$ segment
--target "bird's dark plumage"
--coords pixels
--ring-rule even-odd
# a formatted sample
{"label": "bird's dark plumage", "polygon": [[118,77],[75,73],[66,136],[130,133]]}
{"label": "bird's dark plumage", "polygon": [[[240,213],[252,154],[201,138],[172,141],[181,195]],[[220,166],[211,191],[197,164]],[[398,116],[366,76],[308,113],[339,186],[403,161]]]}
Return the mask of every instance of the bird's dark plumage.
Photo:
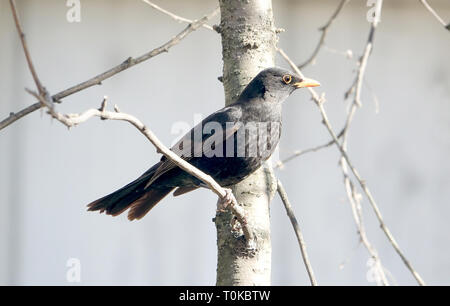
{"label": "bird's dark plumage", "polygon": [[[206,118],[170,149],[204,172],[210,175],[223,187],[234,185],[242,180],[259,168],[264,161],[270,157],[279,141],[281,130],[281,104],[296,88],[316,86],[320,85],[316,81],[305,79],[281,68],[269,68],[260,72],[246,87],[234,103],[219,110]],[[89,204],[87,208],[91,211],[100,211],[115,216],[130,208],[128,218],[132,220],[141,218],[162,199],[176,188],[174,196],[180,195],[203,186],[202,182],[179,168],[170,160],[163,156],[160,161],[134,181],[114,192]]]}

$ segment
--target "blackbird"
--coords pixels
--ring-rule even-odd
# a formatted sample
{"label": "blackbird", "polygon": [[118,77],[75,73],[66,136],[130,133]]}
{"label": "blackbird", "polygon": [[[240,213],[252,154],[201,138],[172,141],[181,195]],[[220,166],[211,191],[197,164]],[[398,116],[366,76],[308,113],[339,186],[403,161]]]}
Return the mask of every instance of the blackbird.
{"label": "blackbird", "polygon": [[[280,137],[281,125],[282,102],[297,88],[320,86],[318,82],[311,79],[303,78],[287,70],[274,67],[263,70],[248,84],[234,103],[219,110],[210,115],[197,125],[170,149],[175,153],[216,180],[223,188],[236,184],[248,176],[260,167],[264,161],[268,159],[275,149]],[[140,219],[144,216],[161,200],[175,189],[174,197],[194,190],[200,187],[207,187],[198,179],[178,167],[170,160],[163,156],[160,161],[135,180],[122,188],[93,202],[88,205],[88,211],[100,211],[110,215],[117,216],[129,208],[128,220]]]}

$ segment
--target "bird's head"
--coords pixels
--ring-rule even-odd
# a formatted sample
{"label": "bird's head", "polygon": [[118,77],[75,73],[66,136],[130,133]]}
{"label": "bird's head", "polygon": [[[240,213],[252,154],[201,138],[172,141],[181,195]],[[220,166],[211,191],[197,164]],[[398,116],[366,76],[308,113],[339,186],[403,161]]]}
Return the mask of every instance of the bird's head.
{"label": "bird's head", "polygon": [[262,70],[257,76],[256,75],[246,87],[240,96],[240,100],[248,100],[254,98],[263,98],[275,102],[282,102],[295,90],[299,88],[313,87],[320,86],[320,83],[314,80],[300,77],[300,76],[285,69],[274,67]]}

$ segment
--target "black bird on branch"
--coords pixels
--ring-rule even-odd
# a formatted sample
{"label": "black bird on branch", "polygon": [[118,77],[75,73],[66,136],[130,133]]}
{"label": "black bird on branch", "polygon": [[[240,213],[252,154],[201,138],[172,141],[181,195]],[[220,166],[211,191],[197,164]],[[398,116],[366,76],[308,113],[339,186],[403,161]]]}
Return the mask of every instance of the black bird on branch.
{"label": "black bird on branch", "polygon": [[[219,110],[209,116],[196,126],[170,149],[178,155],[216,180],[223,188],[236,184],[258,169],[271,155],[279,142],[281,130],[281,124],[282,102],[295,90],[299,88],[320,86],[319,82],[309,79],[305,79],[284,69],[278,68],[269,68],[260,72],[246,87],[234,103]],[[163,156],[160,161],[134,181],[114,192],[89,204],[87,210],[105,212],[110,215],[117,216],[129,208],[128,220],[139,219],[146,215],[157,203],[176,188],[174,197],[194,190],[200,187],[206,187],[201,181],[178,167],[170,160]]]}

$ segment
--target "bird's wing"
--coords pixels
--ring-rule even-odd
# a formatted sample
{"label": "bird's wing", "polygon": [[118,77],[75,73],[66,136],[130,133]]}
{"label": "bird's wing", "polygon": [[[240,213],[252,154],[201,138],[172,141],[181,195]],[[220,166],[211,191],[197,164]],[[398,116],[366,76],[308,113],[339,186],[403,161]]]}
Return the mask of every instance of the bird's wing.
{"label": "bird's wing", "polygon": [[[234,106],[228,106],[212,114],[206,118],[199,124],[196,125],[191,131],[186,134],[172,147],[169,149],[185,160],[188,161],[194,157],[197,157],[194,150],[201,149],[201,155],[207,155],[213,150],[210,145],[203,149],[203,144],[206,139],[211,143],[218,145],[225,142],[229,137],[231,137],[243,124],[239,121],[241,117],[241,109]],[[163,156],[161,159],[160,165],[145,187],[146,188],[152,184],[155,180],[165,173],[177,167],[177,165],[171,160]],[[222,134],[215,131],[213,135],[207,134],[203,134],[203,127],[210,122],[217,122],[221,124],[222,128]],[[234,124],[225,124],[228,122],[233,123]],[[199,137],[195,137],[195,135],[202,135]]]}

